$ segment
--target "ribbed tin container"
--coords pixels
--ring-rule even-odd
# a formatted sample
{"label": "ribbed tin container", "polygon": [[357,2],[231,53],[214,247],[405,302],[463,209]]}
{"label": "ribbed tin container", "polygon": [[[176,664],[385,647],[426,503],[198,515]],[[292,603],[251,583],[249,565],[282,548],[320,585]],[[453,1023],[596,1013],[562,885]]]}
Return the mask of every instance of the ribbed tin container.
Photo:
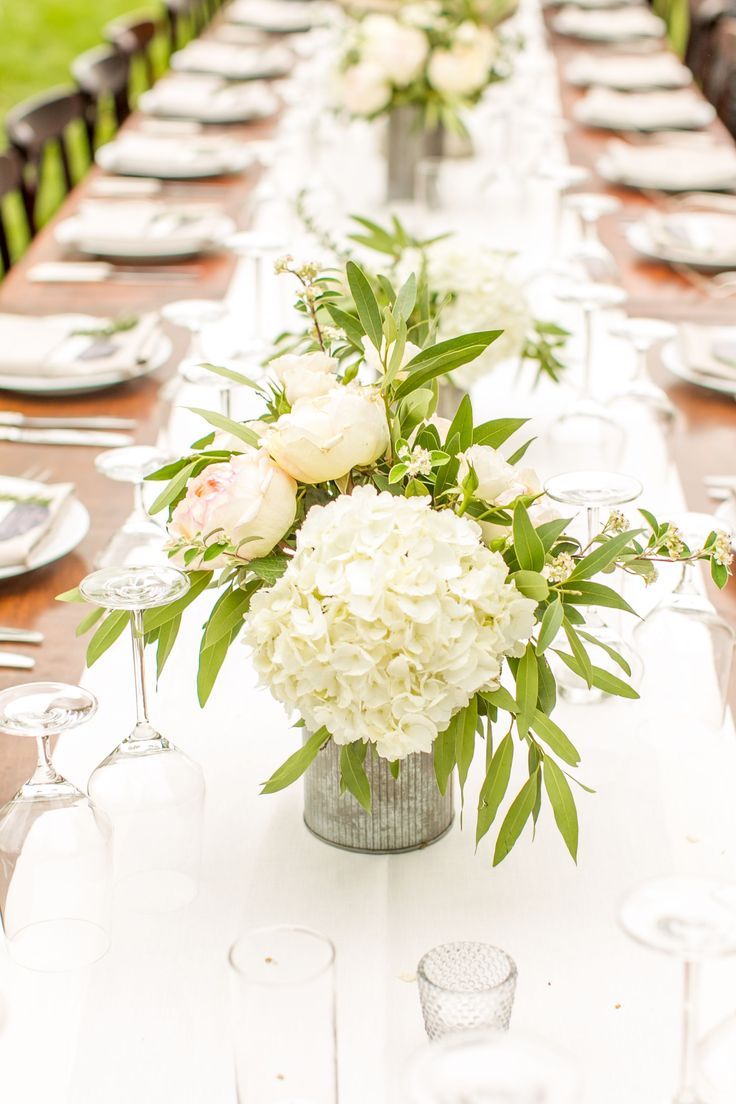
{"label": "ribbed tin container", "polygon": [[405,105],[391,111],[388,116],[388,130],[386,156],[387,166],[387,200],[405,200],[414,198],[417,166],[423,158],[443,156],[444,130],[440,127],[427,131],[424,126],[423,112],[414,105]]}
{"label": "ribbed tin container", "polygon": [[349,791],[340,795],[339,748],[331,741],[317,756],[304,777],[305,797],[304,817],[306,825],[313,834],[331,845],[348,850],[372,853],[396,853],[422,848],[441,838],[450,828],[454,817],[452,781],[443,797],[437,786],[432,755],[425,753],[411,755],[402,761],[398,780],[392,777],[388,762],[368,753],[364,764],[372,793],[372,812],[368,815]]}

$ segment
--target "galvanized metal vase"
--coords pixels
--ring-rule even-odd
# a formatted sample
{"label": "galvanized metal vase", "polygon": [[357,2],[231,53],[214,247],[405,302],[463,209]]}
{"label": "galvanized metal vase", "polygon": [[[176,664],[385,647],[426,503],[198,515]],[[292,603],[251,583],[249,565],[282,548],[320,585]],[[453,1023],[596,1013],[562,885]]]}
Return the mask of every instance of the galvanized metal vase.
{"label": "galvanized metal vase", "polygon": [[372,853],[392,853],[416,850],[439,840],[451,827],[454,815],[452,785],[448,785],[446,794],[442,796],[437,786],[431,754],[420,753],[412,755],[402,761],[398,780],[393,778],[387,761],[368,754],[364,763],[372,793],[372,812],[368,815],[349,791],[340,795],[339,749],[331,740],[313,762],[304,777],[305,796],[304,819],[307,827],[315,836],[332,845],[347,850]]}
{"label": "galvanized metal vase", "polygon": [[417,166],[422,159],[429,157],[439,157],[443,155],[445,133],[442,127],[426,131],[422,112],[419,108],[407,105],[392,110],[388,117],[388,133],[386,154],[387,164],[387,197],[389,201],[414,199]]}

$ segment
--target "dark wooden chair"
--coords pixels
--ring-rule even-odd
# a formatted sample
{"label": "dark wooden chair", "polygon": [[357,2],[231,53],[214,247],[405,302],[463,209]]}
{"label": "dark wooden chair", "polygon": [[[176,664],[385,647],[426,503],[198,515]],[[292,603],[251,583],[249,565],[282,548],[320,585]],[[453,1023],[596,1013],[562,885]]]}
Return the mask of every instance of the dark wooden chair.
{"label": "dark wooden chair", "polygon": [[[48,153],[56,154],[59,159],[63,189],[68,193],[75,184],[74,162],[83,159],[87,168],[92,152],[86,139],[84,97],[78,89],[63,89],[26,100],[14,108],[6,116],[5,126],[10,146],[17,151],[21,161],[23,201],[29,225],[34,234],[37,228],[37,203],[44,176]],[[72,134],[73,123],[80,123],[81,141],[75,149]]]}
{"label": "dark wooden chair", "polygon": [[211,15],[208,5],[207,0],[164,0],[168,29],[169,45],[172,53],[185,44],[189,39],[197,36],[207,24]]}
{"label": "dark wooden chair", "polygon": [[731,133],[736,137],[736,17],[727,17],[719,22],[714,39],[714,59],[707,92],[719,115]]}
{"label": "dark wooden chair", "polygon": [[85,99],[85,122],[90,148],[94,149],[97,143],[101,121],[105,121],[106,107],[111,107],[111,118],[119,128],[130,114],[130,57],[113,47],[100,46],[92,49],[80,55],[72,62],[71,71]]}
{"label": "dark wooden chair", "polygon": [[719,22],[728,14],[729,0],[689,0],[689,17],[690,27],[685,62],[691,70],[696,80],[707,94],[715,56],[715,39]]}
{"label": "dark wooden chair", "polygon": [[150,87],[156,79],[154,60],[154,43],[160,27],[153,18],[128,17],[114,20],[103,28],[104,37],[121,53],[127,57],[130,66],[137,65],[143,73],[146,87]]}
{"label": "dark wooden chair", "polygon": [[[12,263],[10,235],[6,226],[4,207],[6,202],[16,200],[16,205],[25,222],[24,207],[22,201],[22,181],[21,162],[16,152],[11,149],[0,154],[0,275],[8,271]],[[29,229],[27,225],[23,228],[28,235]]]}

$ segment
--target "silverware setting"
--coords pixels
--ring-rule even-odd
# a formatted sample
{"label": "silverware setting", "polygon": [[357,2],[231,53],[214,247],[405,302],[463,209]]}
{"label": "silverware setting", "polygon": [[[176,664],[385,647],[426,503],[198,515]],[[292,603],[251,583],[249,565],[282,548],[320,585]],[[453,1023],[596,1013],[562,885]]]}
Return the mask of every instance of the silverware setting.
{"label": "silverware setting", "polygon": [[6,652],[0,651],[0,667],[22,670],[32,670],[35,666],[35,659],[20,653]]}
{"label": "silverware setting", "polygon": [[19,643],[41,645],[44,640],[44,634],[39,631],[24,629],[8,626],[0,626],[0,643]]}
{"label": "silverware setting", "polygon": [[704,482],[709,497],[716,501],[726,501],[730,498],[736,495],[736,475],[705,475]]}
{"label": "silverware setting", "polygon": [[128,434],[116,432],[105,432],[80,429],[25,428],[14,426],[0,426],[0,441],[26,444],[88,446],[100,448],[112,448],[134,444],[134,438]]}
{"label": "silverware setting", "polygon": [[0,426],[29,429],[130,430],[137,428],[138,422],[132,419],[104,416],[81,417],[67,416],[42,417],[30,416],[14,411],[2,411],[0,415]]}

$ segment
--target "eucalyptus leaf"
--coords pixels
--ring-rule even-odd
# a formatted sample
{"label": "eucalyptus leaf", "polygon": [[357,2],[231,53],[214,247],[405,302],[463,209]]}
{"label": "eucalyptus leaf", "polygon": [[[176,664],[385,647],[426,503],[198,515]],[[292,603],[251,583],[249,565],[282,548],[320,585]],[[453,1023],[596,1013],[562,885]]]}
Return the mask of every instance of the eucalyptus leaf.
{"label": "eucalyptus leaf", "polygon": [[364,764],[367,749],[367,745],[361,741],[341,746],[340,755],[340,766],[341,776],[347,790],[352,794],[367,813],[371,813],[372,795]]}
{"label": "eucalyptus leaf", "polygon": [[536,771],[524,784],[511,805],[501,826],[494,853],[493,862],[494,866],[498,865],[510,852],[521,834],[526,823],[530,817],[536,801],[539,782],[539,775]]}
{"label": "eucalyptus leaf", "polygon": [[577,857],[579,833],[578,817],[574,799],[568,782],[564,774],[553,760],[545,759],[543,766],[543,775],[544,785],[550,801],[557,826],[574,861],[577,862]]}
{"label": "eucalyptus leaf", "polygon": [[303,775],[314,760],[322,747],[331,738],[326,728],[322,727],[315,733],[310,736],[307,742],[285,761],[263,785],[261,790],[261,794],[270,794],[286,788]]}

